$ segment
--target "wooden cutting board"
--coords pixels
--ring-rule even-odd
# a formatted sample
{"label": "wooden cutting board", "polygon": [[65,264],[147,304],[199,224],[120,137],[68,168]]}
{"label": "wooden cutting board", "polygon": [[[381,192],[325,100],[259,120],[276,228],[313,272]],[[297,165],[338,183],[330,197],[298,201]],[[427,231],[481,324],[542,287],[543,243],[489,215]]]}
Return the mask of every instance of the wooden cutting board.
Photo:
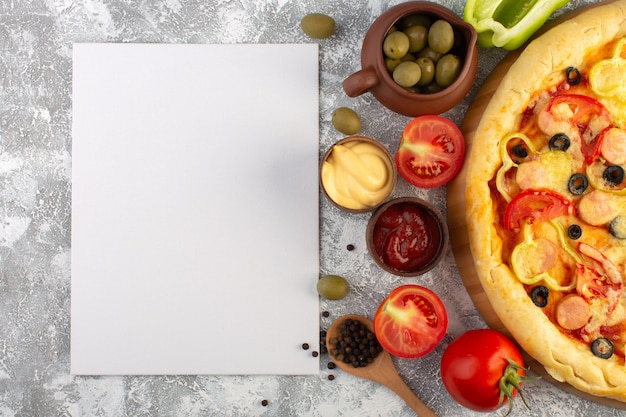
{"label": "wooden cutting board", "polygon": [[[475,306],[489,327],[499,331],[511,337],[510,333],[501,321],[493,309],[481,284],[475,268],[469,245],[468,231],[465,216],[466,209],[465,202],[466,165],[453,181],[447,185],[447,199],[448,221],[451,245],[462,280]],[[504,76],[523,50],[521,48],[506,55],[503,59],[490,74],[479,90],[467,111],[461,126],[466,142],[466,157],[470,154],[475,133],[484,111]],[[562,389],[588,400],[617,408],[626,409],[626,403],[615,400],[595,396],[580,391],[568,384],[557,381],[549,375],[542,365],[524,352],[526,364],[533,372]],[[554,26],[577,15],[582,12],[611,2],[605,2],[598,4],[581,8],[567,14],[547,24],[537,36]]]}

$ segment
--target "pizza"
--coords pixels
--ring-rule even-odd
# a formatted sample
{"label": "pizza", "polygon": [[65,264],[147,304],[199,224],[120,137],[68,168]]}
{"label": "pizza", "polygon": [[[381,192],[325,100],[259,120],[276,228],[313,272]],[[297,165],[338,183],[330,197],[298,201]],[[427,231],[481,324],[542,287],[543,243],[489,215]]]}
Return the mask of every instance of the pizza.
{"label": "pizza", "polygon": [[477,275],[495,313],[522,348],[544,366],[550,376],[588,394],[626,401],[626,289],[624,285],[626,274],[626,133],[626,0],[606,2],[583,11],[551,28],[530,42],[510,66],[491,97],[473,134],[465,168],[466,221],[470,247]]}

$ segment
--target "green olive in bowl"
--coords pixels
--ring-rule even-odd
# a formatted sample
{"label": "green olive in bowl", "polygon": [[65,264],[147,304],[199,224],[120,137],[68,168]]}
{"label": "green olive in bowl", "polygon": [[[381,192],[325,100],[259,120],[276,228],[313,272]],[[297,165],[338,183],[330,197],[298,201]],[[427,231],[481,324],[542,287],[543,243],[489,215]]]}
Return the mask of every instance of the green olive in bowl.
{"label": "green olive in bowl", "polygon": [[461,61],[459,57],[455,55],[451,54],[447,54],[442,57],[437,63],[435,71],[435,82],[441,87],[445,88],[452,84],[457,78],[461,70]]}
{"label": "green olive in bowl", "polygon": [[442,54],[448,53],[454,45],[455,37],[454,31],[451,24],[445,20],[441,19],[433,23],[428,31],[428,45],[434,50]]}

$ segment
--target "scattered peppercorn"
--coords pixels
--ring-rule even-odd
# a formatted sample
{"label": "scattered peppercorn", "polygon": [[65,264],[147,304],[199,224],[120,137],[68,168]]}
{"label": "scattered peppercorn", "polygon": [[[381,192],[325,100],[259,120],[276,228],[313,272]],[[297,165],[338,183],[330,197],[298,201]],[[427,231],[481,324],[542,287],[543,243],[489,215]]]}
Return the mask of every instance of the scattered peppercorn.
{"label": "scattered peppercorn", "polygon": [[316,351],[312,351],[311,354],[313,357],[316,357],[320,354]]}
{"label": "scattered peppercorn", "polygon": [[308,343],[303,343],[302,345],[302,349],[304,350],[308,350],[310,346],[309,345]]}
{"label": "scattered peppercorn", "polygon": [[339,325],[339,335],[329,341],[332,347],[331,353],[335,359],[351,365],[356,368],[366,366],[374,360],[383,349],[379,343],[373,332],[368,329],[363,323],[357,320],[349,319]]}
{"label": "scattered peppercorn", "polygon": [[335,363],[331,361],[330,363],[329,361],[327,365],[328,369],[334,369],[336,368],[336,364]]}
{"label": "scattered peppercorn", "polygon": [[330,315],[331,314],[327,311],[323,311],[322,314],[323,317],[329,317]]}
{"label": "scattered peppercorn", "polygon": [[269,404],[268,400],[265,399],[261,401],[262,406],[264,406],[264,407],[268,405]]}
{"label": "scattered peppercorn", "polygon": [[328,380],[332,380],[331,381],[335,379],[335,376],[333,374],[329,374],[328,376]]}
{"label": "scattered peppercorn", "polygon": [[348,244],[346,248],[349,251],[351,251],[355,249],[355,246],[352,244]]}

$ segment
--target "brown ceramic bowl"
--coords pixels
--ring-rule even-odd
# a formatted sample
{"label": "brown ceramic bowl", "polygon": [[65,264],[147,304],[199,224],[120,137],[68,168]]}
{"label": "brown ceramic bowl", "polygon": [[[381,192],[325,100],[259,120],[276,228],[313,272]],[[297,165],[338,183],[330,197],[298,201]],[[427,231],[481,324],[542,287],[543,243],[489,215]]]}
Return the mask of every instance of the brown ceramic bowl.
{"label": "brown ceramic bowl", "polygon": [[[445,219],[438,209],[430,203],[417,197],[401,197],[389,201],[378,208],[369,220],[366,231],[366,243],[370,255],[379,266],[386,271],[396,275],[407,277],[419,276],[433,269],[442,259],[445,255],[449,241],[448,229]],[[399,230],[407,225],[411,225],[412,236],[417,237],[418,249],[403,255],[412,260],[401,264],[392,265],[392,260],[396,258],[395,254],[386,255],[390,247],[398,247],[388,242],[408,244],[408,240],[400,235]],[[419,222],[409,219],[422,218]],[[414,226],[420,223],[424,226]],[[395,220],[390,222],[390,218]],[[402,219],[401,223],[398,219]]]}
{"label": "brown ceramic bowl", "polygon": [[[355,135],[341,139],[328,149],[322,159],[320,166],[320,184],[326,196],[332,204],[342,210],[353,213],[361,213],[371,211],[387,200],[394,190],[397,179],[397,171],[395,167],[394,158],[386,147],[378,141],[368,137]],[[359,207],[349,204],[345,201],[341,201],[339,196],[333,192],[333,183],[326,184],[325,177],[325,164],[335,164],[339,154],[337,148],[341,151],[350,148],[350,154],[346,158],[353,158],[357,152],[364,157],[357,160],[353,159],[346,160],[344,164],[350,166],[353,172],[361,171],[364,177],[369,176],[373,180],[386,185],[378,192],[368,192],[360,188],[353,177],[347,180],[357,188],[351,190],[354,199],[349,198],[346,200],[360,200],[363,204]],[[343,175],[341,171],[337,171],[335,175]]]}
{"label": "brown ceramic bowl", "polygon": [[[465,97],[473,85],[476,75],[478,60],[477,35],[475,29],[446,7],[427,1],[414,1],[400,4],[389,9],[376,19],[366,34],[363,43],[361,53],[361,63],[362,69],[349,76],[343,83],[344,90],[349,97],[356,97],[369,91],[384,106],[397,113],[412,117],[424,114],[439,114],[451,109]],[[412,92],[396,84],[386,67],[382,45],[388,31],[403,18],[415,14],[421,14],[448,21],[454,28],[456,43],[452,51],[462,59],[462,69],[455,82],[439,92],[424,94]]]}

